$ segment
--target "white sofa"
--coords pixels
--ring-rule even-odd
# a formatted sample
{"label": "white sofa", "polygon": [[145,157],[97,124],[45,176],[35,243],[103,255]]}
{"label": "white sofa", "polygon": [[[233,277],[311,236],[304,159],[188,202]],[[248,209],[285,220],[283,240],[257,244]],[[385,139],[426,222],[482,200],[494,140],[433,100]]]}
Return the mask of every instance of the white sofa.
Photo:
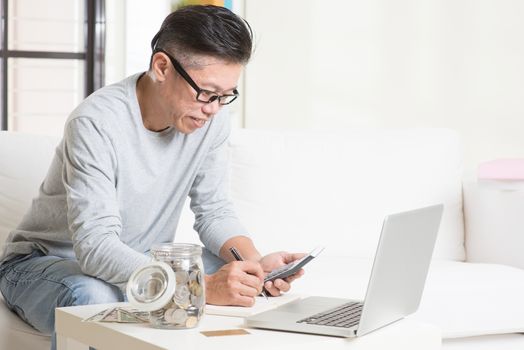
{"label": "white sofa", "polygon": [[[474,241],[477,247],[483,243],[468,227],[475,227],[476,211],[468,211],[468,197],[463,198],[461,147],[458,135],[454,131],[438,129],[407,129],[402,130],[280,131],[234,130],[230,140],[231,170],[230,182],[231,194],[238,213],[261,251],[285,250],[308,251],[321,244],[326,247],[323,253],[307,267],[306,275],[294,284],[294,291],[299,293],[360,298],[364,295],[383,217],[387,214],[436,203],[444,203],[445,208],[433,260],[419,312],[409,317],[438,326],[442,331],[444,349],[520,349],[524,346],[524,303],[524,270],[499,263],[488,252],[483,263],[483,257],[476,255],[474,264],[467,261],[465,236]],[[0,243],[22,217],[46,172],[58,138],[0,132]],[[0,305],[0,349],[47,349],[50,341],[21,322],[4,305]],[[186,207],[175,240],[195,242],[196,236],[192,230],[192,215]],[[522,266],[521,247],[514,247],[513,251],[508,251],[504,262]],[[470,198],[484,198],[476,195],[473,183]]]}

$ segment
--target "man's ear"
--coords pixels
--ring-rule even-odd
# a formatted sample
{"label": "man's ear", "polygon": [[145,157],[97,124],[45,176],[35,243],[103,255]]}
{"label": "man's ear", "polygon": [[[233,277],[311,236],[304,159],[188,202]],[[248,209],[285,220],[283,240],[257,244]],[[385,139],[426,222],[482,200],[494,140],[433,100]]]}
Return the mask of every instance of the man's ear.
{"label": "man's ear", "polygon": [[156,78],[157,81],[162,82],[165,80],[167,75],[170,68],[169,60],[167,56],[163,53],[162,52],[158,52],[153,55],[151,65],[151,71],[155,74]]}

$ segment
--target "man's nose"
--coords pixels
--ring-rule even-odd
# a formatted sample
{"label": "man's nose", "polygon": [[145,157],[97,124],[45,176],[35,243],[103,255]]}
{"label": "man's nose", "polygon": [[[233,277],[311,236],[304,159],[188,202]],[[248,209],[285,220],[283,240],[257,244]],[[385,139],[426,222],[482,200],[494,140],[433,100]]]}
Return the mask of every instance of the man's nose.
{"label": "man's nose", "polygon": [[203,105],[202,110],[206,115],[213,115],[217,113],[221,107],[221,106],[219,103],[218,99],[212,102],[208,103],[207,103]]}

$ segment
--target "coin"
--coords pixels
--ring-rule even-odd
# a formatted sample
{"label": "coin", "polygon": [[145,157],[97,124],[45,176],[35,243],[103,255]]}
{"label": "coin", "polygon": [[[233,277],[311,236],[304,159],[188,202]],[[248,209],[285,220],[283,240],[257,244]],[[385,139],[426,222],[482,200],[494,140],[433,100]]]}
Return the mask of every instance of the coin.
{"label": "coin", "polygon": [[203,293],[203,289],[201,285],[195,280],[193,280],[189,282],[189,289],[193,295],[197,296],[201,296]]}
{"label": "coin", "polygon": [[177,301],[176,304],[177,306],[182,309],[186,309],[191,305],[189,297],[185,297],[187,298]]}
{"label": "coin", "polygon": [[184,324],[188,318],[186,311],[182,309],[176,309],[172,314],[172,319],[174,324]]}
{"label": "coin", "polygon": [[171,267],[176,271],[188,271],[190,268],[190,263],[188,260],[184,259],[175,259],[171,261]]}
{"label": "coin", "polygon": [[204,305],[204,301],[205,299],[203,295],[198,296],[196,295],[191,295],[191,303],[194,307],[199,308],[200,308]]}
{"label": "coin", "polygon": [[197,317],[193,316],[189,316],[191,317],[188,317],[185,323],[185,324],[187,328],[191,328],[195,327],[198,322],[198,321]]}
{"label": "coin", "polygon": [[189,306],[190,302],[190,294],[191,294],[187,285],[177,285],[173,298],[173,301],[178,305],[183,308],[187,308]]}
{"label": "coin", "polygon": [[189,318],[189,316],[198,316],[199,310],[197,307],[191,306],[186,310],[186,312]]}
{"label": "coin", "polygon": [[175,320],[173,314],[177,309],[173,308],[172,308],[165,310],[164,317],[165,321],[172,324],[173,323],[175,323]]}
{"label": "coin", "polygon": [[176,297],[184,298],[190,295],[190,291],[189,287],[186,284],[177,286],[174,295]]}
{"label": "coin", "polygon": [[202,284],[202,276],[201,278],[202,274],[200,269],[198,270],[197,271],[197,276],[196,280],[201,286]]}
{"label": "coin", "polygon": [[176,283],[177,285],[181,285],[186,284],[189,280],[189,275],[187,271],[183,271],[181,270],[176,272],[175,271],[176,279]]}
{"label": "coin", "polygon": [[153,311],[150,312],[150,317],[155,318],[159,318],[163,317],[164,314],[166,309],[165,308],[161,308],[161,309]]}

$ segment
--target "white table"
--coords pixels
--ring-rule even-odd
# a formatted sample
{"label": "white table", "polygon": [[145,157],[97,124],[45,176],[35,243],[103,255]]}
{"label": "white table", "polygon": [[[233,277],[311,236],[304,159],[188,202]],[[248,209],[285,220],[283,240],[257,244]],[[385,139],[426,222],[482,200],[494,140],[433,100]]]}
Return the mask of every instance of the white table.
{"label": "white table", "polygon": [[161,330],[152,328],[145,324],[125,324],[94,322],[82,322],[82,320],[114,305],[127,306],[125,303],[117,304],[94,305],[60,308],[56,309],[57,350],[70,350],[68,338],[92,346],[99,350],[112,349],[149,350],[170,349],[197,350],[208,349],[219,350],[246,349],[253,350],[260,349],[285,350],[298,349],[302,350],[313,349],[353,349],[357,350],[370,349],[400,349],[404,350],[415,349],[436,350],[441,348],[440,332],[436,327],[405,319],[360,338],[350,339],[253,329],[245,329],[250,333],[246,335],[207,337],[200,331],[237,329],[243,327],[243,318],[205,315],[197,328],[186,330]]}

